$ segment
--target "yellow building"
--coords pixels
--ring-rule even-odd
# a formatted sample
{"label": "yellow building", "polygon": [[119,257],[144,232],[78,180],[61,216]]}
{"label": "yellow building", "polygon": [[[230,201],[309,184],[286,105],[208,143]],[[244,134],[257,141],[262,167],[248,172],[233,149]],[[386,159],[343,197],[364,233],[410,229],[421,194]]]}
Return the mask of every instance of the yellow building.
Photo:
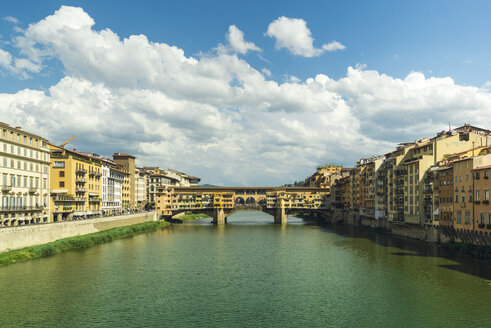
{"label": "yellow building", "polygon": [[51,154],[50,182],[51,196],[52,221],[56,221],[77,219],[93,217],[101,214],[101,178],[102,174],[101,167],[101,161],[90,156],[79,152],[68,150],[58,146],[48,144]]}
{"label": "yellow building", "polygon": [[317,171],[309,178],[309,186],[311,187],[324,188],[329,190],[334,183],[337,178],[338,180],[341,176],[342,166],[337,166],[333,164],[325,164],[327,165],[317,167]]}

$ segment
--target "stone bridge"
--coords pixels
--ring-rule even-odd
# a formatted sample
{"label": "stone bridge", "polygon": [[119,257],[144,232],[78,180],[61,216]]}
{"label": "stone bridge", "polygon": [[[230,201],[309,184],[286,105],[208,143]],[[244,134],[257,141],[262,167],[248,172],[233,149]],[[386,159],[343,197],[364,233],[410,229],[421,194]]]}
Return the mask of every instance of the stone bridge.
{"label": "stone bridge", "polygon": [[328,208],[327,203],[328,189],[320,188],[296,187],[180,187],[167,186],[158,188],[156,202],[157,213],[167,218],[183,212],[203,213],[213,217],[214,224],[225,224],[227,216],[240,211],[261,211],[273,216],[276,224],[286,224],[287,216],[295,212],[316,211],[322,211]]}

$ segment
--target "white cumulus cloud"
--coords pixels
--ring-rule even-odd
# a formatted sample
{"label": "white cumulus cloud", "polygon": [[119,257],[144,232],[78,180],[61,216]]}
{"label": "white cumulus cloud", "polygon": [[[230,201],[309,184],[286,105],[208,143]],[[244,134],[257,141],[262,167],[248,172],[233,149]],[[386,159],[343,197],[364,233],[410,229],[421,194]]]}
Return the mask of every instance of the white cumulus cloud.
{"label": "white cumulus cloud", "polygon": [[287,49],[293,54],[308,57],[315,57],[320,55],[326,51],[344,50],[346,47],[337,41],[333,41],[318,48],[314,47],[314,40],[305,20],[296,18],[290,18],[283,16],[270,23],[267,30],[266,35],[276,39],[275,47],[278,49]]}
{"label": "white cumulus cloud", "polygon": [[249,51],[261,51],[253,42],[248,42],[244,40],[244,33],[234,25],[231,25],[226,36],[232,50],[238,53],[245,54]]}

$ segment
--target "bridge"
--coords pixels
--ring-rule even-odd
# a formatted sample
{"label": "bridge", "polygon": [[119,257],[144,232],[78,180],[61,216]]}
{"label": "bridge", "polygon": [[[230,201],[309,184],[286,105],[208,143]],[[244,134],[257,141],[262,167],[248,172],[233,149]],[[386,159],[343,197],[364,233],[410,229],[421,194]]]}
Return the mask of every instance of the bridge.
{"label": "bridge", "polygon": [[240,211],[260,211],[272,215],[275,223],[286,224],[288,215],[297,212],[328,210],[327,199],[330,189],[302,187],[185,187],[163,186],[158,188],[156,200],[156,210],[159,215],[170,217],[183,212],[203,213],[213,217],[213,224],[225,224],[226,217]]}

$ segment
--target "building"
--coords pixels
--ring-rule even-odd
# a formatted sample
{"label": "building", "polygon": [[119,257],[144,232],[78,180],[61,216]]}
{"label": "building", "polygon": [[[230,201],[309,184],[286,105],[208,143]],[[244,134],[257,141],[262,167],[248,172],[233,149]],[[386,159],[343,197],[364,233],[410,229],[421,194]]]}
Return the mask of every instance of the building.
{"label": "building", "polygon": [[25,131],[20,127],[12,127],[5,123],[0,122],[0,166],[2,206],[0,212],[0,226],[9,226],[49,222],[50,203],[49,198],[50,193],[49,188],[50,172],[49,168],[50,162],[50,153],[44,138]]}
{"label": "building", "polygon": [[125,198],[123,202],[123,207],[130,209],[136,209],[136,204],[135,195],[136,191],[135,186],[135,177],[136,169],[135,160],[135,156],[123,153],[113,153],[113,161],[118,164],[122,166],[129,175],[127,178],[127,187],[123,185],[123,198]]}
{"label": "building", "polygon": [[57,221],[87,218],[101,215],[102,202],[101,198],[102,190],[102,165],[101,160],[90,155],[50,144],[48,144],[51,154],[50,182],[52,215],[51,220],[55,222]]}
{"label": "building", "polygon": [[102,211],[103,215],[108,215],[121,213],[123,209],[123,203],[122,198],[125,175],[129,175],[124,171],[123,167],[107,159],[101,160],[102,164]]}
{"label": "building", "polygon": [[159,187],[169,186],[173,185],[175,186],[177,181],[178,180],[174,179],[173,184],[171,178],[163,173],[158,172],[160,173],[153,173],[149,175],[148,186],[148,202],[153,205],[155,204],[157,192]]}
{"label": "building", "polygon": [[438,204],[439,206],[436,214],[438,217],[434,223],[441,226],[448,228],[453,228],[453,211],[454,197],[453,180],[454,182],[453,173],[453,167],[450,163],[450,165],[443,165],[438,167],[437,176],[433,184],[434,188],[433,193],[434,193],[434,197],[438,199]]}
{"label": "building", "polygon": [[313,187],[320,188],[324,188],[330,190],[336,179],[342,178],[341,170],[342,172],[342,166],[337,166],[333,164],[326,164],[322,166],[318,166],[316,171],[313,175],[308,178],[308,186]]}
{"label": "building", "polygon": [[150,174],[149,172],[137,168],[135,174],[135,199],[136,205],[138,209],[144,209],[148,202],[147,197],[148,179],[149,181]]}
{"label": "building", "polygon": [[474,180],[474,231],[481,235],[491,236],[491,210],[490,199],[491,181],[490,177],[491,173],[491,164],[478,165],[472,169]]}

